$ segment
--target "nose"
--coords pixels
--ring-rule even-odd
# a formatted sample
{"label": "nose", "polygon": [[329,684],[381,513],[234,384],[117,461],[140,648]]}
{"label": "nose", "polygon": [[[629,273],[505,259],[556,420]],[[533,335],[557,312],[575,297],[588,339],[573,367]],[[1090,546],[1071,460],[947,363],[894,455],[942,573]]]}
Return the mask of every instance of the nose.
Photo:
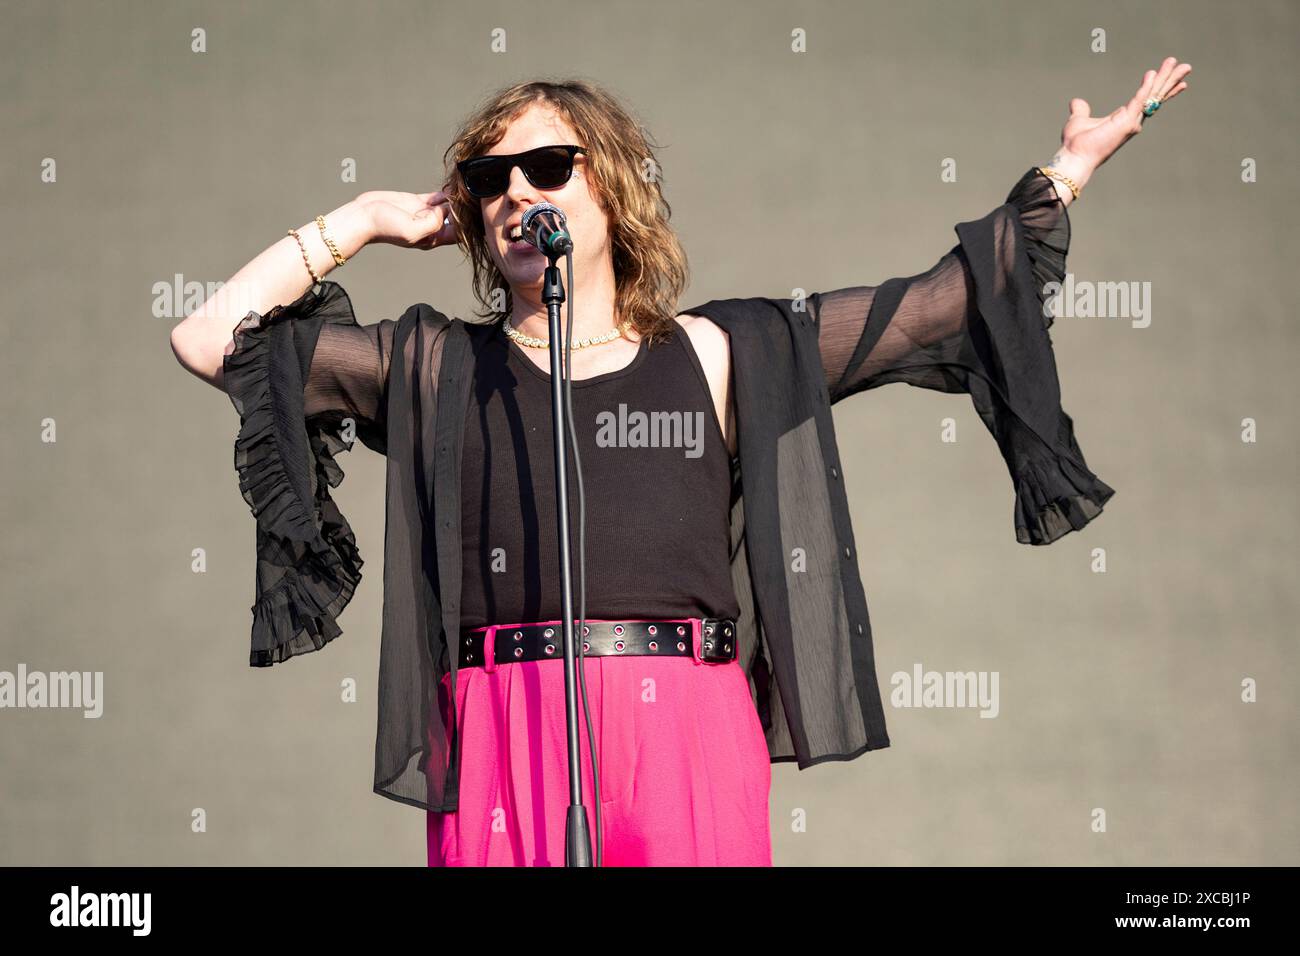
{"label": "nose", "polygon": [[531,206],[540,200],[535,189],[524,174],[521,168],[517,165],[510,170],[510,180],[507,195],[512,202],[526,206]]}

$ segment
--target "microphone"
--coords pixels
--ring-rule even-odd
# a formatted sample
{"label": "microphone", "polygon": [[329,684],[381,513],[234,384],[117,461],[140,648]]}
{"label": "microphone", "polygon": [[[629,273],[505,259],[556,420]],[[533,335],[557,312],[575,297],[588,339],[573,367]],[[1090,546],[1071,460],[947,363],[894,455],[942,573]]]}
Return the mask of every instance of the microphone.
{"label": "microphone", "polygon": [[567,221],[563,211],[549,202],[540,202],[530,207],[523,216],[520,223],[523,239],[553,260],[573,251],[573,241],[565,229]]}

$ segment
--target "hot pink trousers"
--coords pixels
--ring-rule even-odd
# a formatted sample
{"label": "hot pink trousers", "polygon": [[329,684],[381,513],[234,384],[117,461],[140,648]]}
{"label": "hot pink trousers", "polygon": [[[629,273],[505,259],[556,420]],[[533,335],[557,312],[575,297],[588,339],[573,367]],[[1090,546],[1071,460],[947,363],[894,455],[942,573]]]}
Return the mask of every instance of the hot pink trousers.
{"label": "hot pink trousers", "polygon": [[[746,678],[738,662],[706,663],[694,657],[588,656],[584,662],[601,785],[603,866],[771,866],[769,821],[770,758]],[[462,668],[458,671],[457,709],[461,747],[459,810],[427,813],[427,841],[429,866],[563,866],[566,810],[569,804],[563,662],[562,658]],[[595,857],[596,834],[589,740],[579,692],[579,726],[584,799]],[[450,686],[450,673],[444,677],[444,694]]]}

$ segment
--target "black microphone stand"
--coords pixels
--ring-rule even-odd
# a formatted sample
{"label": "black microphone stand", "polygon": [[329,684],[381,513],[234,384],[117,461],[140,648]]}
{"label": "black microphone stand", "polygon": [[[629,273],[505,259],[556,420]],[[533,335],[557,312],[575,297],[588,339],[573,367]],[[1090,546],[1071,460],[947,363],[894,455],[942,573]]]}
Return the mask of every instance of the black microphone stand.
{"label": "black microphone stand", "polygon": [[570,795],[570,804],[567,811],[565,842],[565,866],[592,867],[592,849],[586,808],[583,804],[577,688],[577,661],[575,641],[571,575],[564,389],[565,373],[561,357],[561,306],[566,299],[560,271],[556,265],[557,255],[546,252],[549,264],[545,271],[542,298],[547,307],[549,328],[553,430],[563,618],[563,651],[565,675],[565,697]]}

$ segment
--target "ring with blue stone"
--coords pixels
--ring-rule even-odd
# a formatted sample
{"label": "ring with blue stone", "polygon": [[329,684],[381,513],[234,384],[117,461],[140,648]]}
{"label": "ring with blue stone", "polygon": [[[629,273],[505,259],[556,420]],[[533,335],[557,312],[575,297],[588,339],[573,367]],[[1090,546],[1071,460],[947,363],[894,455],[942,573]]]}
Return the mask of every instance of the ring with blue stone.
{"label": "ring with blue stone", "polygon": [[1149,97],[1144,103],[1142,109],[1143,114],[1148,117],[1154,114],[1160,108],[1161,100],[1157,97]]}

